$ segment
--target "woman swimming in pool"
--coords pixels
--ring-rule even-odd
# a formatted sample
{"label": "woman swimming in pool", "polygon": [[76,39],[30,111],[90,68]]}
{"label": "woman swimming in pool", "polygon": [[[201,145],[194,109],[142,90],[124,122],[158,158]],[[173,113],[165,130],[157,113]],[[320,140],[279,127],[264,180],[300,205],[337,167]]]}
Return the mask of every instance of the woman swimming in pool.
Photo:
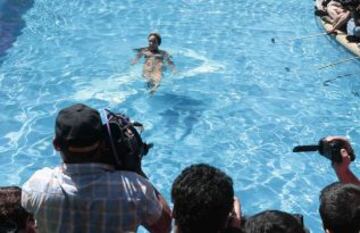
{"label": "woman swimming in pool", "polygon": [[143,74],[144,78],[148,81],[152,91],[155,91],[158,86],[159,86],[163,71],[166,67],[164,64],[164,62],[171,68],[174,73],[175,67],[174,63],[171,59],[170,55],[166,51],[158,49],[161,43],[161,36],[157,33],[149,33],[148,38],[149,45],[145,48],[135,49],[137,53],[135,58],[133,59],[132,64],[136,64],[144,56],[145,60],[143,67]]}

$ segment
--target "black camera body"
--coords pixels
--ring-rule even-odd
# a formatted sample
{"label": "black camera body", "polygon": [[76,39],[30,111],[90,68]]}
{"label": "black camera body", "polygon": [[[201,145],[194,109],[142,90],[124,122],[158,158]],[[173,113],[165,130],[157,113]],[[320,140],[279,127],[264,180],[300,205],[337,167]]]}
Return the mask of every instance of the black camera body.
{"label": "black camera body", "polygon": [[[346,149],[345,146],[346,146],[344,142],[340,140],[334,140],[330,142],[327,142],[324,137],[319,141],[318,145],[305,145],[297,146],[293,148],[293,152],[304,152],[315,151],[319,151],[320,155],[321,155],[333,162],[337,163],[341,163],[342,162],[341,149]],[[348,151],[350,158],[351,162],[355,160],[355,155],[353,151],[353,150],[349,151]]]}
{"label": "black camera body", "polygon": [[142,132],[143,126],[140,122],[132,122],[126,115],[119,113],[114,113],[106,109],[105,108],[107,122],[103,125],[105,138],[104,158],[104,162],[110,164],[114,166],[116,170],[124,170],[136,172],[146,178],[148,178],[142,170],[141,164],[143,156],[145,156],[154,145],[151,143],[146,143],[141,139],[140,133]]}

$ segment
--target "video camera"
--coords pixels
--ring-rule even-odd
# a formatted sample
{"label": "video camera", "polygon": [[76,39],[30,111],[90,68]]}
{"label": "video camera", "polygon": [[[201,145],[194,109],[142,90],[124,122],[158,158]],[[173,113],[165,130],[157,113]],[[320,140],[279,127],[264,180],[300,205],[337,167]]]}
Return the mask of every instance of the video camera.
{"label": "video camera", "polygon": [[[340,150],[344,148],[345,150],[345,144],[344,142],[340,140],[336,140],[329,142],[324,139],[326,138],[322,138],[317,145],[303,145],[297,146],[293,148],[293,152],[302,152],[319,151],[320,155],[321,155],[335,163],[341,163],[342,161],[342,157],[340,151]],[[348,151],[351,161],[355,161],[355,155],[353,151],[353,150],[349,151]]]}
{"label": "video camera", "polygon": [[104,162],[114,165],[116,170],[124,170],[133,171],[146,178],[147,178],[141,167],[141,160],[148,152],[153,146],[152,142],[148,144],[142,141],[140,134],[143,130],[143,125],[138,122],[133,122],[125,115],[121,113],[114,113],[109,110],[105,109],[106,121],[103,126],[104,127],[105,141],[106,144],[104,153],[105,153],[104,159],[107,160]]}

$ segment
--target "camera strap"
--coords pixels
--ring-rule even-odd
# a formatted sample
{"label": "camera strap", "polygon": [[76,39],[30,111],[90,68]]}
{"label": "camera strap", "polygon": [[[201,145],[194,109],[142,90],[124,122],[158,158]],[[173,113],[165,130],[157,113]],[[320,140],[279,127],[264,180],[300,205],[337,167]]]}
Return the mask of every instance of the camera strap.
{"label": "camera strap", "polygon": [[110,140],[109,140],[110,142],[114,157],[115,160],[118,165],[121,166],[123,165],[121,160],[120,159],[115,146],[114,142],[114,138],[113,138],[109,122],[111,117],[114,117],[114,114],[107,109],[105,109],[101,112],[103,112],[105,119],[106,130]]}

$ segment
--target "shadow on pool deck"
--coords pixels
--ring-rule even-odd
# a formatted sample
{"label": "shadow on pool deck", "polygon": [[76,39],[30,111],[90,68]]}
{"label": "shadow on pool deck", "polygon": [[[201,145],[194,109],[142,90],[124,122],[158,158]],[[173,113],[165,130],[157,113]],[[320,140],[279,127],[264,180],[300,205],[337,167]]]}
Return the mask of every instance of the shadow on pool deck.
{"label": "shadow on pool deck", "polygon": [[17,38],[21,33],[22,29],[26,26],[26,24],[22,17],[34,4],[34,0],[0,0],[0,62],[2,64],[3,58],[6,54],[7,50],[12,47]]}

